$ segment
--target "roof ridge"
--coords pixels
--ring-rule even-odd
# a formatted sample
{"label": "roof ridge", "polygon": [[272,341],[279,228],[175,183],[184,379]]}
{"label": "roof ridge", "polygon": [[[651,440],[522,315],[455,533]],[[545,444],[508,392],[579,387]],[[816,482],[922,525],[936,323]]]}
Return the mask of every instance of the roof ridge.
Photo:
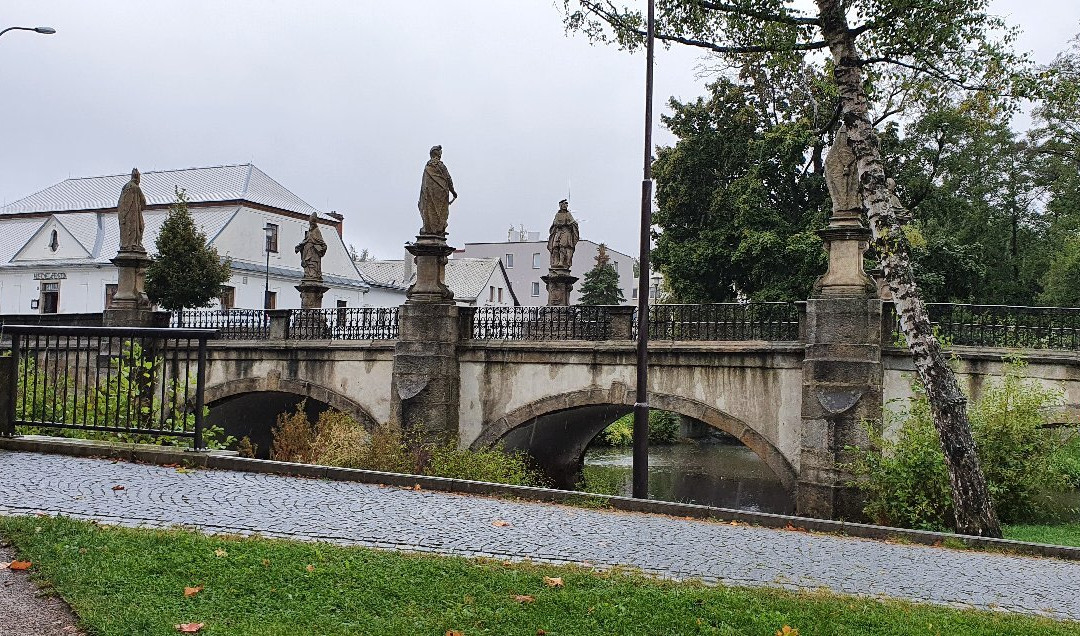
{"label": "roof ridge", "polygon": [[[152,174],[159,174],[199,170],[207,170],[247,166],[254,167],[254,164],[247,162],[245,163],[239,163],[225,164],[206,166],[195,166],[184,168],[164,169],[160,170],[140,171],[141,175]],[[120,173],[116,174],[95,175],[78,177],[69,177],[63,181],[73,181],[129,176],[130,173]],[[49,188],[44,188],[41,192]]]}

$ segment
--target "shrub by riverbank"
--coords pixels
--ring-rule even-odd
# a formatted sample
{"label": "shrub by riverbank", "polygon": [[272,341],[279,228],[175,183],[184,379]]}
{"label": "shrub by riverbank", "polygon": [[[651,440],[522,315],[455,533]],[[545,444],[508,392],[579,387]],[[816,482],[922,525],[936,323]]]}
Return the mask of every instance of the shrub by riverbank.
{"label": "shrub by riverbank", "polygon": [[[649,409],[649,444],[672,444],[678,442],[679,432],[679,418],[677,414],[656,409]],[[594,440],[595,444],[617,447],[622,446],[631,446],[633,442],[633,414],[628,414],[618,419],[610,425]]]}
{"label": "shrub by riverbank", "polygon": [[560,634],[565,636],[603,634],[827,634],[831,636],[954,634],[969,636],[1056,636],[1076,633],[1077,625],[1039,618],[858,598],[757,588],[709,587],[696,583],[675,583],[615,572],[595,573],[588,569],[404,554],[322,544],[252,538],[212,537],[193,532],[111,528],[60,518],[0,518],[0,532],[15,545],[21,558],[33,562],[31,573],[70,604],[91,633],[108,636],[176,634],[174,624],[204,623],[200,633],[210,636],[379,634],[385,636],[458,633],[468,636],[515,634]]}

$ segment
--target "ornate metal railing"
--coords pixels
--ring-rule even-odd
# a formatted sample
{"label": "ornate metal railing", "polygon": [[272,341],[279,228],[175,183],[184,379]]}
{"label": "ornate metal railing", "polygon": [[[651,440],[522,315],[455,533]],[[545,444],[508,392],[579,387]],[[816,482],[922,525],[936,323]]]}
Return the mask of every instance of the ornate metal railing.
{"label": "ornate metal railing", "polygon": [[388,307],[386,308],[365,308],[295,309],[290,311],[287,335],[289,339],[307,340],[320,339],[347,340],[392,340],[398,338],[398,307]]}
{"label": "ornate metal railing", "polygon": [[687,341],[738,341],[742,340],[799,341],[799,308],[795,303],[783,302],[758,302],[691,305],[654,305],[649,308],[649,335],[652,340]]}
{"label": "ornate metal railing", "polygon": [[142,441],[146,438],[192,438],[195,449],[203,449],[203,428],[207,341],[215,336],[213,330],[181,329],[151,329],[7,325],[3,330],[11,336],[10,355],[0,357],[0,364],[6,365],[5,386],[0,387],[0,403],[6,412],[5,436],[19,432],[55,435],[71,430],[125,435],[125,441]]}
{"label": "ornate metal railing", "polygon": [[179,328],[218,329],[218,339],[229,340],[250,340],[267,339],[269,335],[269,318],[266,310],[244,309],[231,309],[229,310],[185,310],[172,312],[170,319],[170,327]]}
{"label": "ornate metal railing", "polygon": [[[930,303],[927,308],[936,335],[946,345],[1044,349],[1080,350],[1080,308],[1037,307],[940,303]],[[904,341],[900,331],[899,321],[891,302],[887,307],[893,326],[893,341],[902,345]]]}
{"label": "ornate metal railing", "polygon": [[610,318],[608,308],[603,306],[572,306],[568,307],[478,307],[473,317],[471,338],[479,340],[605,340],[610,338]]}

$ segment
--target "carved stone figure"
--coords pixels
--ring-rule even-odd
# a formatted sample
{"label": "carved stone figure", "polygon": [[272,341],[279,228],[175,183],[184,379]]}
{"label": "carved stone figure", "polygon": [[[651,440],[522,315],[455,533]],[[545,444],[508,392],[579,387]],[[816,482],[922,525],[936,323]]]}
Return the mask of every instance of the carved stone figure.
{"label": "carved stone figure", "polygon": [[430,149],[430,158],[426,165],[424,170],[418,206],[423,223],[420,234],[445,236],[448,219],[449,207],[458,196],[454,188],[452,180],[447,168],[441,160],[442,154],[442,148],[439,144]]}
{"label": "carved stone figure", "polygon": [[323,239],[317,221],[317,214],[313,212],[309,218],[309,228],[305,233],[303,241],[295,246],[295,252],[300,253],[304,273],[303,278],[307,280],[322,281],[321,261],[327,250],[327,244]]}
{"label": "carved stone figure", "polygon": [[133,169],[130,180],[123,187],[118,203],[117,210],[120,229],[120,252],[136,252],[145,253],[145,249],[142,244],[144,225],[143,212],[147,203],[140,186],[141,175],[137,169]]}
{"label": "carved stone figure", "polygon": [[895,215],[899,224],[904,225],[908,223],[913,219],[910,211],[903,204],[896,192],[897,184],[893,178],[888,178],[886,183],[890,196],[890,202],[893,214]]}
{"label": "carved stone figure", "polygon": [[860,211],[863,207],[862,203],[856,162],[856,158],[848,143],[848,135],[845,126],[841,126],[826,157],[825,164],[825,174],[827,186],[832,200],[832,207],[833,213]]}
{"label": "carved stone figure", "polygon": [[568,209],[568,200],[559,201],[559,207],[549,231],[548,247],[550,254],[550,268],[553,272],[557,270],[566,271],[570,270],[575,249],[580,237],[578,224]]}

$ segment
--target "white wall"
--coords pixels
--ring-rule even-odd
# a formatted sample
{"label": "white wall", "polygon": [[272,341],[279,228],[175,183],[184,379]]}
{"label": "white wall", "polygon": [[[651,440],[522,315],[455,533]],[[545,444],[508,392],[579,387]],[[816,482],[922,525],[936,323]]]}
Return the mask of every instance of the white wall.
{"label": "white wall", "polygon": [[[95,313],[103,310],[105,295],[105,285],[109,283],[115,284],[117,280],[117,270],[111,265],[74,267],[70,266],[54,267],[45,265],[29,268],[5,268],[0,271],[0,314],[30,314],[39,313],[40,309],[31,309],[32,301],[40,299],[42,283],[59,283],[59,313]],[[34,280],[34,274],[63,272],[67,278],[55,280]]]}

